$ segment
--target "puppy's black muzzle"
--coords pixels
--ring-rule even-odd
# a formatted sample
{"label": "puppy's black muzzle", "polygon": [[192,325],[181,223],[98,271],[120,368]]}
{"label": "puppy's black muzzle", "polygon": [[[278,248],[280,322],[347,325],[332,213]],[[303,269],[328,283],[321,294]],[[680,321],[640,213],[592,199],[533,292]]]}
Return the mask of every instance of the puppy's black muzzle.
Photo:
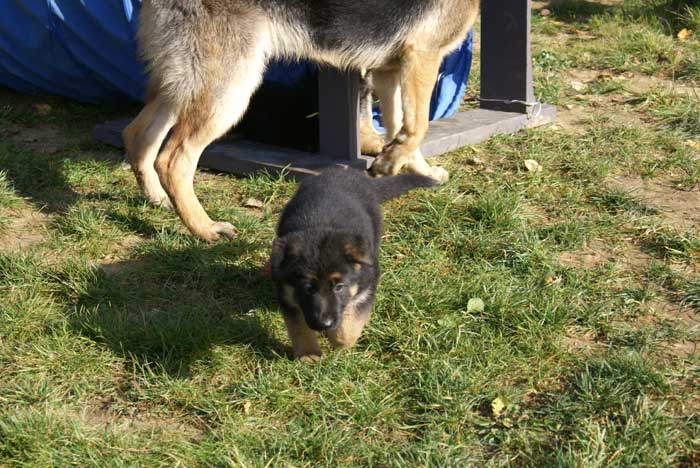
{"label": "puppy's black muzzle", "polygon": [[309,327],[314,330],[319,331],[323,331],[332,330],[338,327],[340,321],[337,317],[323,316],[320,317],[315,315],[309,314],[305,314],[305,319]]}

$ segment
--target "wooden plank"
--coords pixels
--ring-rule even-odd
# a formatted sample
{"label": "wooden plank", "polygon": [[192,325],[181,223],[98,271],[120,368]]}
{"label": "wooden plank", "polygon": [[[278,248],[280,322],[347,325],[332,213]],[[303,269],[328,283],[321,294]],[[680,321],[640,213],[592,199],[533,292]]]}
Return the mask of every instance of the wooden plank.
{"label": "wooden plank", "polygon": [[[366,159],[359,159],[351,161],[330,160],[317,154],[273,146],[245,140],[237,140],[233,139],[217,142],[207,147],[200,158],[199,165],[210,169],[244,175],[265,171],[275,174],[284,172],[293,177],[298,177],[317,174],[318,170],[333,164],[341,164],[366,170],[368,163]],[[111,121],[96,126],[93,131],[94,139],[123,149],[121,133],[123,129],[131,120],[127,118]]]}
{"label": "wooden plank", "polygon": [[[367,156],[360,156],[356,161],[343,161],[315,154],[248,141],[233,139],[214,143],[205,150],[200,161],[200,166],[220,171],[245,175],[260,171],[266,171],[277,174],[284,170],[292,177],[299,177],[317,173],[319,169],[335,164],[343,164],[362,169],[368,168],[374,158]],[[436,156],[455,149],[480,142],[497,133],[513,133],[523,128],[535,126],[554,121],[556,110],[554,106],[544,105],[539,116],[535,118],[529,118],[525,114],[478,109],[459,113],[452,117],[433,122],[421,148],[426,157]],[[131,119],[120,119],[96,126],[93,132],[94,137],[99,141],[118,147],[123,147],[121,132]]]}
{"label": "wooden plank", "polygon": [[520,103],[507,104],[498,100],[517,100],[532,103],[535,99],[532,81],[531,43],[530,37],[531,21],[531,0],[501,0],[482,2],[481,23],[481,99],[481,107],[485,109],[526,113],[534,110]]}
{"label": "wooden plank", "polygon": [[514,133],[522,129],[554,122],[556,115],[556,108],[551,105],[542,105],[539,114],[531,116],[516,112],[508,112],[479,109],[458,113],[451,117],[431,122],[429,131],[421,146],[421,151],[425,157],[433,157],[464,146],[471,145],[484,141],[494,134]]}
{"label": "wooden plank", "polygon": [[342,72],[335,69],[323,67],[319,71],[319,141],[320,153],[329,158],[345,161],[356,161],[360,155],[359,134],[359,75],[354,72]]}

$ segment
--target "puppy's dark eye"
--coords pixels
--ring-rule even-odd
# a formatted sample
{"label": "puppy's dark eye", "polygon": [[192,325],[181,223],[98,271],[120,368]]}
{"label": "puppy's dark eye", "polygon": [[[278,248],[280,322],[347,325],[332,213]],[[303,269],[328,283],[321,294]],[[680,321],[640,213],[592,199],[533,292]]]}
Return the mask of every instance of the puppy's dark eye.
{"label": "puppy's dark eye", "polygon": [[312,283],[304,283],[302,286],[303,291],[307,294],[309,295],[313,295],[316,291],[316,288],[314,284]]}
{"label": "puppy's dark eye", "polygon": [[345,288],[345,284],[341,283],[337,283],[336,285],[335,283],[334,289],[335,293],[339,293],[343,291]]}

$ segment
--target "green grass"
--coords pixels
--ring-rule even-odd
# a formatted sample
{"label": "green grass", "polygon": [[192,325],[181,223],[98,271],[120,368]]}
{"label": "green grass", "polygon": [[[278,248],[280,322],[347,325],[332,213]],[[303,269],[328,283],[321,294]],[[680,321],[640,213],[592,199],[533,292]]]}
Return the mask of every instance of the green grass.
{"label": "green grass", "polygon": [[[415,192],[387,204],[381,259],[383,274],[372,319],[359,344],[346,352],[327,351],[318,366],[301,365],[289,359],[289,345],[271,282],[262,276],[280,211],[297,185],[265,174],[247,178],[201,173],[196,188],[211,217],[235,221],[239,237],[211,245],[192,239],[173,213],[145,205],[119,151],[91,142],[90,125],[128,110],[84,106],[55,99],[27,98],[3,91],[0,118],[0,215],[7,217],[0,239],[17,236],[12,220],[41,209],[48,217],[37,242],[0,248],[0,463],[8,467],[91,466],[455,466],[696,466],[700,461],[700,359],[688,344],[698,343],[697,312],[700,305],[700,225],[673,226],[671,213],[613,182],[613,178],[649,179],[695,193],[699,182],[692,103],[683,97],[654,90],[641,94],[628,94],[617,75],[588,82],[583,92],[569,89],[567,74],[578,67],[601,70],[597,55],[588,60],[553,45],[534,52],[539,97],[585,106],[585,118],[573,126],[547,127],[493,139],[438,159],[452,174],[445,187]],[[554,19],[535,18],[537,48],[547,43],[548,34],[567,34],[569,45],[593,47],[568,28],[602,28],[606,21],[673,39],[633,0],[613,9],[584,1],[554,10]],[[48,127],[67,137],[54,152],[13,137],[16,131]],[[669,24],[692,28],[692,5]],[[607,48],[627,48],[626,39],[612,35]],[[544,170],[531,174],[523,163],[535,159]],[[249,196],[264,202],[260,210],[243,206]],[[484,301],[483,312],[468,307],[470,298]],[[693,51],[694,43],[673,44],[674,49]],[[52,110],[38,112],[33,104],[47,102]],[[641,61],[624,71],[646,72]],[[469,166],[464,159],[476,156],[480,162]]]}
{"label": "green grass", "polygon": [[659,89],[651,92],[647,94],[641,106],[648,114],[656,119],[661,123],[677,131],[685,136],[695,138],[700,138],[700,95],[687,95],[677,94],[667,90]]}
{"label": "green grass", "polygon": [[[534,28],[549,36],[564,33],[576,33],[567,40],[546,41],[544,46],[552,53],[558,51],[560,58],[578,67],[666,76],[693,81],[700,81],[700,43],[698,39],[698,20],[700,16],[700,8],[694,2],[686,0],[629,0],[610,6],[587,0],[571,0],[551,5],[552,16],[544,18],[535,17]],[[680,42],[676,34],[685,27],[695,33],[687,42]],[[578,40],[576,35],[580,35],[585,40]]]}
{"label": "green grass", "polygon": [[9,219],[10,210],[22,206],[22,199],[17,195],[11,182],[8,178],[6,172],[0,170],[0,233],[2,233],[3,229],[9,223]]}

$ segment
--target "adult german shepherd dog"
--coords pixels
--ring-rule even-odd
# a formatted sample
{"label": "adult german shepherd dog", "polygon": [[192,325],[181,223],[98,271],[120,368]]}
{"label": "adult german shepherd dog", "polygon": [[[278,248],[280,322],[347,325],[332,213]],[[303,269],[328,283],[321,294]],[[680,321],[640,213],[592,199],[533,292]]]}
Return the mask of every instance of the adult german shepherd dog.
{"label": "adult german shepherd dog", "polygon": [[[428,166],[418,148],[427,131],[430,98],[442,59],[464,39],[478,12],[478,0],[144,0],[140,16],[139,42],[142,54],[148,63],[149,83],[145,108],[122,133],[129,160],[144,195],[153,204],[172,205],[192,233],[208,242],[236,235],[231,223],[212,221],[197,199],[193,186],[193,177],[201,154],[205,147],[221,136],[242,117],[270,58],[306,59],[336,67],[371,74],[375,93],[379,99],[388,141],[371,168],[376,175],[396,174],[403,170],[445,181],[447,174],[442,168]],[[362,133],[366,147],[379,147],[369,119],[364,117]],[[170,137],[161,151],[161,145],[170,131]]]}

